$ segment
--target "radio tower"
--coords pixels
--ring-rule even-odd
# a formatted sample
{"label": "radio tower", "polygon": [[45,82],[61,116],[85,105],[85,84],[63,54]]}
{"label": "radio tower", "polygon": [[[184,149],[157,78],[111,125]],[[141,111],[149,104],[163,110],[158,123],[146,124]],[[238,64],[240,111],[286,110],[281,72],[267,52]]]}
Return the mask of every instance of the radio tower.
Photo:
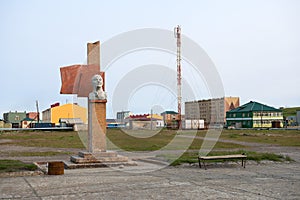
{"label": "radio tower", "polygon": [[181,29],[179,25],[178,26],[174,28],[174,35],[176,39],[177,37],[177,89],[178,107],[178,118],[179,116],[178,124],[178,128],[181,129],[181,102],[182,98],[181,91]]}

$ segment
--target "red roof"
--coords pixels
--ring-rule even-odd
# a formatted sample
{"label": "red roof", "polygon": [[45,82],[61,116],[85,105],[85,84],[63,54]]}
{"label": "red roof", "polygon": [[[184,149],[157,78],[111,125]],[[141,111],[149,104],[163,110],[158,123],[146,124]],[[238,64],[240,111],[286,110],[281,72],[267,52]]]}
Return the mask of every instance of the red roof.
{"label": "red roof", "polygon": [[147,117],[151,114],[141,114],[139,115],[130,115],[129,118],[134,119],[143,119],[141,118],[149,119]]}

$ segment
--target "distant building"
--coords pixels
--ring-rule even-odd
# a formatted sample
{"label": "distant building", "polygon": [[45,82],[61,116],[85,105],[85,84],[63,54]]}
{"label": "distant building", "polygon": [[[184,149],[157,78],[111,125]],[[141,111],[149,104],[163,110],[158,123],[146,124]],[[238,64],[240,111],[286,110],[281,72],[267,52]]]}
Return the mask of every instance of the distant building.
{"label": "distant building", "polygon": [[127,118],[129,121],[129,128],[132,129],[149,129],[147,130],[154,129],[164,127],[163,117],[159,115],[155,114],[144,114],[142,115],[131,115]]}
{"label": "distant building", "polygon": [[27,113],[26,114],[26,118],[29,118],[34,120],[38,120],[39,114],[40,113],[34,112],[29,112]]}
{"label": "distant building", "polygon": [[12,128],[12,124],[8,122],[3,121],[5,120],[0,119],[0,128]]}
{"label": "distant building", "polygon": [[116,115],[117,119],[116,117],[118,123],[123,124],[125,124],[126,120],[125,119],[129,117],[132,113],[129,111],[119,111],[121,112],[117,112],[117,117]]}
{"label": "distant building", "polygon": [[12,128],[20,128],[21,126],[21,121],[26,118],[26,114],[25,110],[24,112],[16,112],[18,111],[13,112],[9,111],[11,112],[5,113],[4,112],[3,117],[4,121],[12,124]]}
{"label": "distant building", "polygon": [[161,114],[161,115],[163,118],[164,123],[165,127],[170,128],[177,129],[179,126],[179,118],[180,118],[178,113],[174,111],[166,111],[162,113]]}
{"label": "distant building", "polygon": [[60,119],[64,118],[64,120],[78,118],[85,124],[87,123],[87,109],[76,104],[74,104],[68,103],[70,104],[66,104],[59,106],[53,106],[43,111],[42,112],[43,122],[53,123],[55,124],[59,124],[60,120]]}
{"label": "distant building", "polygon": [[60,118],[59,123],[61,128],[62,127],[73,127],[73,130],[76,131],[84,131],[88,130],[88,125],[83,122],[81,118]]}
{"label": "distant building", "polygon": [[121,126],[120,123],[118,123],[116,119],[106,119],[106,122],[107,128],[122,128],[125,126]]}
{"label": "distant building", "polygon": [[203,129],[205,128],[204,121],[205,120],[197,119],[185,119],[184,122],[184,128],[187,129],[192,129],[196,130]]}
{"label": "distant building", "polygon": [[281,110],[256,102],[252,101],[250,101],[250,102],[232,110],[228,111],[226,114],[226,118],[227,126],[229,127],[231,126],[237,128],[278,128],[283,127],[283,115]]}
{"label": "distant building", "polygon": [[239,97],[224,97],[222,98],[218,98],[203,100],[193,101],[189,102],[185,102],[185,119],[188,120],[204,120],[205,124],[208,125],[212,125],[219,124],[224,125],[226,121],[226,112],[239,106],[240,102]]}
{"label": "distant building", "polygon": [[286,119],[287,126],[297,126],[297,116],[287,116]]}
{"label": "distant building", "polygon": [[21,121],[21,128],[31,128],[33,124],[34,123],[38,122],[34,119],[27,117],[25,118]]}

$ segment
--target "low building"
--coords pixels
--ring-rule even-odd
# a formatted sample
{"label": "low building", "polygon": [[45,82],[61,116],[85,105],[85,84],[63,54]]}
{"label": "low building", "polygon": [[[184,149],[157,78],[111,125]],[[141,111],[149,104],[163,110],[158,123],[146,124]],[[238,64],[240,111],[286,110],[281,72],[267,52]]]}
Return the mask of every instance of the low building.
{"label": "low building", "polygon": [[283,115],[281,110],[259,103],[258,102],[250,101],[250,102],[236,108],[227,112],[226,115],[226,123],[228,127],[243,128],[278,128],[283,127]]}
{"label": "low building", "polygon": [[161,115],[163,118],[164,123],[165,127],[169,128],[176,129],[179,127],[179,122],[180,118],[178,113],[174,111],[166,111],[162,113],[161,114]]}
{"label": "low building", "polygon": [[12,124],[4,121],[5,120],[0,119],[0,128],[12,128]]}
{"label": "low building", "polygon": [[145,114],[141,115],[130,115],[127,119],[129,122],[129,128],[132,129],[146,129],[151,130],[164,127],[163,117],[159,115],[155,114]]}
{"label": "low building", "polygon": [[125,126],[120,126],[120,122],[119,124],[116,119],[106,119],[106,124],[107,128],[120,128]]}
{"label": "low building", "polygon": [[297,116],[287,116],[286,119],[286,125],[289,126],[297,126]]}
{"label": "low building", "polygon": [[43,122],[53,123],[55,124],[59,124],[61,118],[69,119],[76,118],[80,118],[85,125],[87,122],[87,108],[79,106],[78,104],[73,104],[69,103],[69,104],[60,105],[56,106],[52,106],[42,112]]}
{"label": "low building", "polygon": [[116,116],[117,122],[119,122],[121,124],[125,123],[125,119],[129,117],[129,116],[133,114],[129,111],[119,111],[121,112],[117,112]]}
{"label": "low building", "polygon": [[4,113],[3,116],[4,121],[12,124],[12,128],[20,128],[21,126],[21,121],[26,118],[26,114],[25,110],[24,112],[16,112],[18,111],[13,112],[9,111],[11,112]]}
{"label": "low building", "polygon": [[203,129],[205,128],[204,121],[205,120],[197,119],[185,119],[184,122],[184,128],[187,129],[191,129],[196,130]]}
{"label": "low building", "polygon": [[31,118],[27,117],[25,118],[21,121],[21,128],[31,128],[34,122],[35,124],[37,121]]}
{"label": "low building", "polygon": [[73,130],[76,131],[84,131],[88,130],[88,125],[84,123],[83,122],[81,118],[60,118],[59,123],[60,123],[60,127],[73,127]]}
{"label": "low building", "polygon": [[26,118],[28,118],[38,121],[39,119],[39,113],[37,112],[30,112],[26,113]]}

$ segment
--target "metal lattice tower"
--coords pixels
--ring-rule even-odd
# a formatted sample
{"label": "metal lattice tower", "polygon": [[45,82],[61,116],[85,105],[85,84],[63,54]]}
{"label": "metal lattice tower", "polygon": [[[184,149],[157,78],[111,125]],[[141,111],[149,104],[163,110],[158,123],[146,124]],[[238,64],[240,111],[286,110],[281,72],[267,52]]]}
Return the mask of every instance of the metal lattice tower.
{"label": "metal lattice tower", "polygon": [[181,29],[179,25],[178,26],[174,28],[174,34],[176,39],[177,37],[177,90],[178,106],[179,124],[179,128],[181,128],[181,106],[182,102],[181,87]]}

